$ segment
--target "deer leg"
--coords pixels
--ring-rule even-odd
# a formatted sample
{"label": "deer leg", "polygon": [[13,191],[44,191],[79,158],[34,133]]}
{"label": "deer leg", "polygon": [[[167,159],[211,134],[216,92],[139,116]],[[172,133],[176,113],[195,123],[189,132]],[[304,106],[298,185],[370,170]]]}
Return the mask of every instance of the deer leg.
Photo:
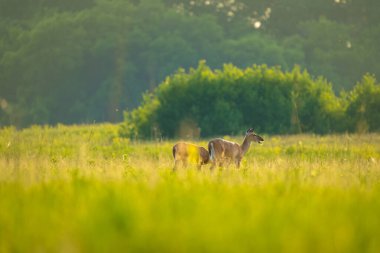
{"label": "deer leg", "polygon": [[237,159],[235,163],[237,168],[239,169],[240,167],[240,161],[238,160]]}
{"label": "deer leg", "polygon": [[210,168],[210,171],[213,171],[216,166],[216,162],[217,161],[213,160]]}
{"label": "deer leg", "polygon": [[183,167],[186,168],[187,168],[188,163],[187,165],[187,159],[184,159],[183,162]]}
{"label": "deer leg", "polygon": [[221,168],[225,166],[227,164],[228,166],[228,159],[227,161],[225,157],[222,157],[219,161],[218,166],[219,164],[219,168]]}
{"label": "deer leg", "polygon": [[174,163],[173,172],[176,171],[179,165],[180,160],[175,160]]}
{"label": "deer leg", "polygon": [[226,162],[226,167],[230,167],[232,162],[232,159],[227,159]]}
{"label": "deer leg", "polygon": [[201,170],[202,160],[203,159],[198,158],[196,162],[198,171]]}

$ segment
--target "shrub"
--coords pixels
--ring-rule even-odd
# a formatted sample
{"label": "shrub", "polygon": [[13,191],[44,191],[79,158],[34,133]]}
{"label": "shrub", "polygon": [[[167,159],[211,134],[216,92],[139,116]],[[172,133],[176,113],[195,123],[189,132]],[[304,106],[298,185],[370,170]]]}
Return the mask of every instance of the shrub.
{"label": "shrub", "polygon": [[367,73],[362,79],[354,88],[349,95],[349,105],[346,112],[346,115],[349,120],[348,128],[352,131],[362,132],[373,131],[380,131],[380,86],[376,82],[375,77]]}
{"label": "shrub", "polygon": [[[322,134],[332,132],[353,130],[347,127],[359,123],[364,119],[367,123],[369,130],[378,130],[380,120],[376,113],[379,108],[379,89],[372,77],[367,75],[348,97],[335,95],[331,84],[321,77],[313,79],[306,70],[302,71],[297,65],[290,71],[284,71],[277,67],[269,67],[265,65],[257,65],[244,69],[240,69],[230,64],[224,65],[223,70],[211,70],[202,60],[196,69],[191,69],[187,72],[183,69],[178,70],[175,74],[169,77],[151,93],[145,95],[143,104],[135,110],[125,113],[125,122],[121,131],[123,135],[139,138],[166,137],[178,137],[182,138],[211,136],[233,134],[238,134],[251,126],[259,132],[282,134],[290,133],[311,132]],[[351,122],[346,119],[352,116]],[[364,104],[365,112],[361,111]]]}

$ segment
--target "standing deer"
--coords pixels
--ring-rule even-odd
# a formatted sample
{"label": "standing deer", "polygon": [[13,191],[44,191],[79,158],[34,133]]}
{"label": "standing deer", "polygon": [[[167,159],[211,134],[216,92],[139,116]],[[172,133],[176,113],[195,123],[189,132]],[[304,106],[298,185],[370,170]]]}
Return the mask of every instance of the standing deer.
{"label": "standing deer", "polygon": [[201,165],[207,164],[209,161],[209,152],[204,148],[190,143],[180,142],[174,145],[172,150],[175,164],[173,170],[176,170],[181,160],[184,167],[186,167],[188,162],[194,163],[197,164],[197,167],[199,171],[201,169]]}
{"label": "standing deer", "polygon": [[241,161],[244,155],[248,150],[252,142],[256,142],[260,144],[264,139],[260,136],[255,133],[252,128],[251,128],[246,131],[246,134],[242,144],[240,145],[237,143],[229,141],[219,138],[211,140],[208,144],[208,146],[210,157],[211,162],[212,160],[212,166],[209,168],[213,170],[217,163],[221,168],[225,162],[229,163],[233,161],[238,169]]}

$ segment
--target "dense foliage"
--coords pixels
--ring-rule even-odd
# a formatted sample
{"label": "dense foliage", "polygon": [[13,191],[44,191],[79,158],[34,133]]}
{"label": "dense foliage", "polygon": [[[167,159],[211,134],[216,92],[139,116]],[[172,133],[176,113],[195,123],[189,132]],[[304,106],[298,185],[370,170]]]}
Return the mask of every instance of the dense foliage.
{"label": "dense foliage", "polygon": [[[0,0],[0,125],[18,125],[68,123],[103,121],[118,121],[122,119],[122,111],[126,108],[132,109],[140,104],[142,92],[152,90],[168,76],[180,67],[187,69],[196,66],[199,60],[206,59],[211,68],[220,68],[226,63],[231,63],[241,68],[261,64],[281,66],[282,70],[291,70],[296,63],[307,70],[314,76],[324,75],[332,84],[335,93],[344,88],[348,90],[367,72],[380,76],[380,67],[377,60],[380,56],[380,17],[378,13],[378,4],[371,0],[278,0],[208,0],[114,0],[48,1]],[[288,129],[289,123],[279,119],[282,123],[272,129]],[[267,123],[267,117],[278,117],[275,115],[257,114]],[[277,91],[286,98],[285,86]],[[224,102],[220,101],[219,113],[223,111]],[[280,108],[288,114],[291,108]],[[233,126],[227,125],[225,130],[232,130]],[[227,118],[236,113],[230,111],[231,115],[222,115]]]}
{"label": "dense foliage", "polygon": [[249,127],[254,127],[258,132],[275,133],[293,133],[306,132],[325,133],[345,131],[380,131],[380,126],[380,86],[372,76],[366,74],[350,93],[342,93],[341,97],[334,94],[331,84],[321,78],[313,79],[306,71],[302,71],[297,67],[290,71],[283,71],[279,68],[275,67],[270,68],[265,65],[255,65],[243,70],[231,65],[225,65],[222,70],[211,70],[204,62],[200,62],[198,69],[191,69],[187,74],[184,70],[180,70],[174,75],[169,77],[152,93],[146,95],[142,106],[126,114],[126,121],[122,130],[122,134],[134,137],[165,137],[208,136],[224,134],[236,134]]}

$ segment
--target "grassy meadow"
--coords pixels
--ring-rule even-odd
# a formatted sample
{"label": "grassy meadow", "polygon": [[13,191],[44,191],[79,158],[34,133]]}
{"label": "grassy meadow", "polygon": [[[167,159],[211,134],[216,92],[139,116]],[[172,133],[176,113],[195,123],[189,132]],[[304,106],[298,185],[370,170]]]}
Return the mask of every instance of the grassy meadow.
{"label": "grassy meadow", "polygon": [[[318,136],[314,135],[270,136],[264,135],[265,142],[261,145],[253,144],[244,158],[240,169],[230,168],[216,169],[212,174],[205,165],[200,172],[193,166],[172,173],[173,162],[171,148],[175,141],[135,142],[118,137],[118,125],[96,125],[44,127],[33,127],[22,130],[4,128],[0,130],[0,252],[346,252],[380,252],[380,134]],[[241,143],[243,136],[225,137]],[[193,142],[206,146],[208,140],[198,140]]]}

